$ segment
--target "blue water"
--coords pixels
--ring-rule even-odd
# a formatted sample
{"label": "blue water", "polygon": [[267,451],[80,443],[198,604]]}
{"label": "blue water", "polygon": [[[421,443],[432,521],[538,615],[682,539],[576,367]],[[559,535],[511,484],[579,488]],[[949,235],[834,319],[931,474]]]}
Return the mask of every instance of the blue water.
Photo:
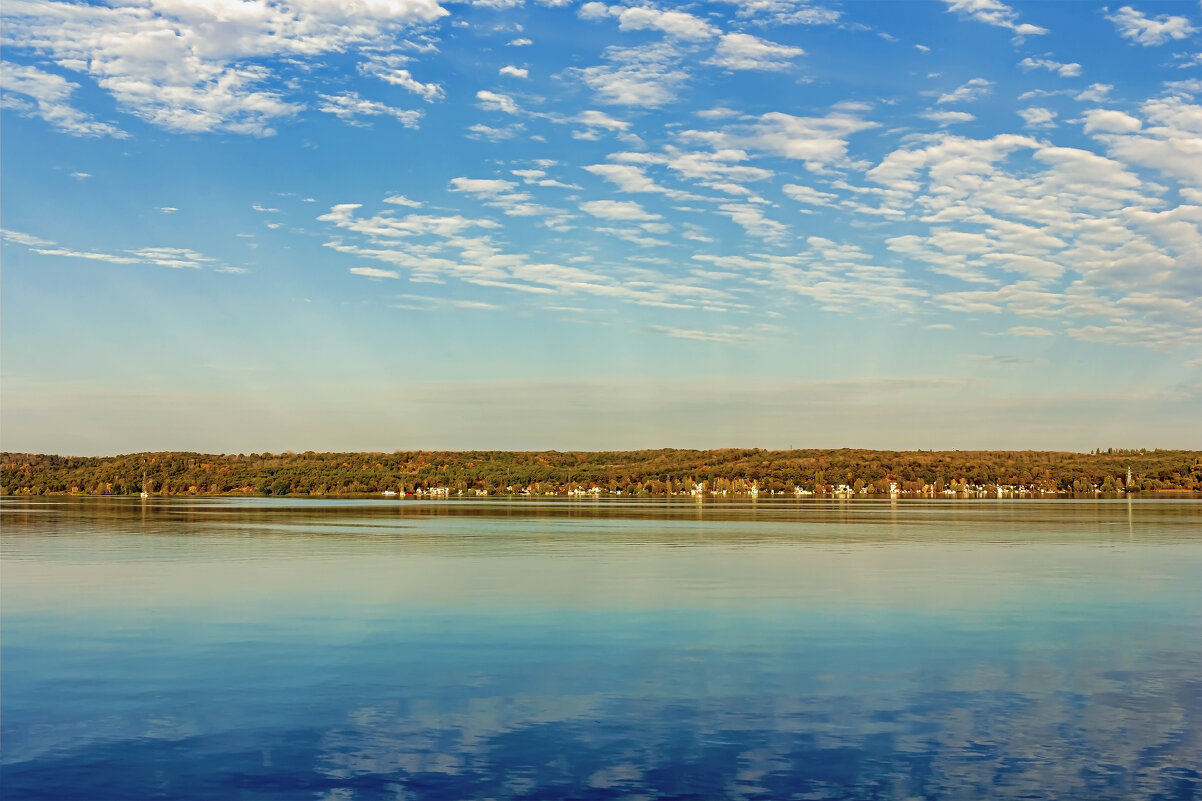
{"label": "blue water", "polygon": [[1189,799],[1202,797],[1202,502],[1194,500],[633,502],[629,501],[383,501],[7,499],[3,502],[0,795],[4,798],[87,799]]}

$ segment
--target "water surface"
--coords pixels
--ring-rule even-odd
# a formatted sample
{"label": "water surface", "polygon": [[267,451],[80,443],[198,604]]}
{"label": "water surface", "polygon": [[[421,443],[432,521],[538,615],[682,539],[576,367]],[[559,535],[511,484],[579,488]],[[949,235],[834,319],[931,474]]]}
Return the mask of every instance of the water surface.
{"label": "water surface", "polygon": [[591,500],[335,501],[68,499],[4,500],[1,792],[5,798],[487,799],[825,799],[1182,799],[1202,797],[1202,503],[1196,500],[844,501],[762,499],[757,502]]}

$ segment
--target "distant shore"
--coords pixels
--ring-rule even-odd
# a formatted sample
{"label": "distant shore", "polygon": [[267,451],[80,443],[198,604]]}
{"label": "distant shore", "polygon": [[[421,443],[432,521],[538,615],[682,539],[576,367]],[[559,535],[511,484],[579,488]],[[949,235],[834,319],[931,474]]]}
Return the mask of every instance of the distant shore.
{"label": "distant shore", "polygon": [[387,453],[304,453],[216,455],[185,452],[136,453],[109,457],[81,457],[20,453],[0,453],[0,493],[7,495],[291,496],[477,497],[482,496],[662,496],[1012,497],[1202,491],[1202,451],[1180,450],[1108,449],[1085,453],[1042,451],[890,451],[855,449],[811,449],[777,450],[727,448],[708,450],[671,449],[599,452],[569,451],[402,451]]}

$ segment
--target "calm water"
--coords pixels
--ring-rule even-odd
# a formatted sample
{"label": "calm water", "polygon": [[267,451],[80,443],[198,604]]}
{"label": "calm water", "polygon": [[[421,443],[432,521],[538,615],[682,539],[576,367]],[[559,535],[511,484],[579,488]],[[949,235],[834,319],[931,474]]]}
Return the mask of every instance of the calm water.
{"label": "calm water", "polygon": [[351,501],[64,499],[2,502],[2,758],[0,792],[4,798],[172,799],[1189,799],[1202,797],[1202,501],[774,501],[753,503],[590,501]]}

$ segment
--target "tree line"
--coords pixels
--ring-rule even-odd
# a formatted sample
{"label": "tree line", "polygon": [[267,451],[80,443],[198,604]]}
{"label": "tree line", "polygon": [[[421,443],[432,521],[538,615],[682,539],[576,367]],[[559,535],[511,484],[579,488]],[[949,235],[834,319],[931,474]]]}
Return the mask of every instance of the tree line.
{"label": "tree line", "polygon": [[96,495],[222,495],[329,496],[389,493],[421,494],[439,490],[448,494],[562,494],[589,491],[600,494],[665,495],[693,491],[700,483],[706,493],[772,493],[849,491],[864,494],[894,491],[910,493],[1021,487],[1033,492],[1202,491],[1202,451],[1100,449],[1090,453],[1035,451],[889,451],[854,449],[763,450],[729,448],[708,450],[669,449],[607,452],[401,451],[390,453],[262,453],[217,455],[185,452],[138,453],[107,457],[81,457],[7,452],[0,455],[0,491],[7,495],[81,494]]}

